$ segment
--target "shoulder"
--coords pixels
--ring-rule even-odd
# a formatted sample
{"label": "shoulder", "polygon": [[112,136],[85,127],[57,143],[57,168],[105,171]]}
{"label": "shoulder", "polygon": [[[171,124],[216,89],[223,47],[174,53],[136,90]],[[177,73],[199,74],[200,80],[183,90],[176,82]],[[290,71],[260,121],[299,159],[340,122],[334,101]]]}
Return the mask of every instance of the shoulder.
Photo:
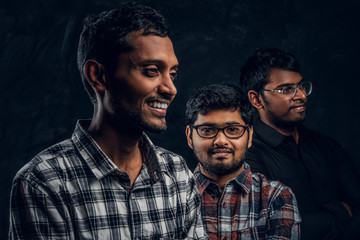
{"label": "shoulder", "polygon": [[300,134],[301,134],[308,140],[312,140],[313,142],[317,142],[325,144],[328,144],[333,146],[340,147],[340,144],[333,138],[325,134],[318,131],[313,130],[303,125],[301,125],[300,128]]}
{"label": "shoulder", "polygon": [[278,137],[271,142],[274,145],[272,145],[268,142],[263,140],[259,135],[258,133],[256,134],[254,133],[251,146],[248,150],[247,154],[247,158],[250,158],[254,160],[258,160],[268,156],[269,154],[270,153],[276,149],[276,146],[280,145],[281,141]]}
{"label": "shoulder", "polygon": [[181,156],[173,152],[157,146],[155,146],[156,152],[158,155],[159,163],[160,167],[163,172],[166,172],[175,177],[179,180],[180,179],[184,179],[193,178],[193,176],[186,163],[185,159]]}
{"label": "shoulder", "polygon": [[65,175],[66,172],[72,165],[69,160],[76,155],[73,143],[69,138],[48,148],[39,153],[17,172],[14,179],[14,183],[20,181],[26,182],[30,183],[34,185],[45,185],[50,182],[54,180],[58,180]]}
{"label": "shoulder", "polygon": [[261,192],[262,199],[268,201],[268,204],[272,206],[272,208],[280,208],[286,204],[293,205],[295,200],[295,196],[291,189],[280,182],[279,181],[269,180],[262,174],[260,173],[252,173],[253,183],[253,190],[259,192]]}
{"label": "shoulder", "polygon": [[345,154],[346,156],[347,154],[342,146],[333,138],[320,132],[312,130],[302,125],[300,129],[300,141],[302,140],[303,144],[307,144],[310,146],[315,146],[320,150],[323,152],[327,152],[332,154],[329,155]]}

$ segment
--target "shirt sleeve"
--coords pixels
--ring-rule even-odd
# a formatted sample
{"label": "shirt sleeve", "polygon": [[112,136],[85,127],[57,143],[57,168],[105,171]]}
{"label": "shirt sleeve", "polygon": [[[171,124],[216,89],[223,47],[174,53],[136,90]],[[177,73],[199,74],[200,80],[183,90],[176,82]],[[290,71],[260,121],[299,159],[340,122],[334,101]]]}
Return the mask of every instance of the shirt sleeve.
{"label": "shirt sleeve", "polygon": [[14,180],[11,193],[10,220],[9,239],[69,239],[69,233],[67,225],[63,215],[59,210],[58,207],[44,189],[37,184],[17,179],[19,180]]}
{"label": "shirt sleeve", "polygon": [[289,188],[285,187],[281,187],[278,191],[280,192],[274,199],[270,205],[269,218],[269,229],[266,235],[265,239],[269,240],[272,239],[282,240],[289,239],[293,240],[300,239],[300,225],[301,219],[299,214],[296,200],[295,196]]}
{"label": "shirt sleeve", "polygon": [[[344,149],[340,146],[338,146],[337,151],[337,157],[333,161],[334,166],[336,166],[339,178],[336,180],[339,182],[338,193],[339,198],[335,200],[328,202],[323,205],[323,210],[324,209],[336,217],[337,222],[339,226],[341,237],[345,239],[357,239],[360,234],[360,190],[360,175],[350,157]],[[353,217],[350,217],[349,213],[341,202],[344,202],[350,206],[352,213]]]}
{"label": "shirt sleeve", "polygon": [[190,180],[188,185],[187,183],[187,196],[186,211],[185,224],[187,224],[188,234],[186,239],[209,239],[208,236],[205,231],[203,224],[201,212],[201,197],[196,186],[196,183],[189,169],[188,171],[190,176]]}

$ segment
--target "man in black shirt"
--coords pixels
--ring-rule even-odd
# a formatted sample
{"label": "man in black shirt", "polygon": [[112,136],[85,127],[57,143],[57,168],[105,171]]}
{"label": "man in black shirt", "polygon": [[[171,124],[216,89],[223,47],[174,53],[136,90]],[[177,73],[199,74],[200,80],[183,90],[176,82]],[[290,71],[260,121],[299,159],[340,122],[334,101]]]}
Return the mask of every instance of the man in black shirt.
{"label": "man in black shirt", "polygon": [[249,149],[246,161],[250,165],[253,172],[260,172],[270,179],[278,180],[290,187],[296,195],[302,219],[302,239],[360,239],[360,177],[353,167],[348,155],[337,142],[324,135],[306,128],[302,123],[305,119],[305,113],[307,101],[307,96],[313,91],[311,82],[304,81],[300,73],[299,64],[293,55],[277,49],[259,49],[251,56],[241,70],[240,84],[242,91],[246,92],[252,105],[257,111],[259,116],[255,119],[254,127],[253,146]]}

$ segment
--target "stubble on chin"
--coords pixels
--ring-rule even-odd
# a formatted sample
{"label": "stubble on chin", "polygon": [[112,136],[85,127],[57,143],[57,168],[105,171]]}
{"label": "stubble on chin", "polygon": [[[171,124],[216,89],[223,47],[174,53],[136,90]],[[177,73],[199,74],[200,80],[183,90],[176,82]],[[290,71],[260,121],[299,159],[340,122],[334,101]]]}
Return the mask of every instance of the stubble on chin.
{"label": "stubble on chin", "polygon": [[305,112],[299,116],[294,118],[295,119],[282,119],[275,115],[271,109],[267,111],[268,118],[271,123],[275,126],[279,128],[288,129],[290,129],[301,123],[303,123],[305,120]]}
{"label": "stubble on chin", "polygon": [[146,131],[154,133],[161,133],[165,131],[167,127],[165,119],[164,117],[164,120],[160,125],[152,124],[146,121],[145,117],[142,114],[142,112],[131,111],[124,108],[120,106],[115,106],[114,105],[116,122],[120,125],[122,125],[123,130],[124,129],[136,129],[139,131]]}
{"label": "stubble on chin", "polygon": [[193,146],[194,152],[194,153],[203,169],[208,175],[210,175],[218,177],[222,177],[233,173],[237,171],[241,168],[244,163],[244,159],[246,154],[246,149],[245,152],[238,158],[242,159],[237,163],[233,154],[231,161],[229,163],[225,163],[220,160],[217,162],[213,162],[211,158],[212,158],[212,155],[208,153],[206,156],[202,156]]}

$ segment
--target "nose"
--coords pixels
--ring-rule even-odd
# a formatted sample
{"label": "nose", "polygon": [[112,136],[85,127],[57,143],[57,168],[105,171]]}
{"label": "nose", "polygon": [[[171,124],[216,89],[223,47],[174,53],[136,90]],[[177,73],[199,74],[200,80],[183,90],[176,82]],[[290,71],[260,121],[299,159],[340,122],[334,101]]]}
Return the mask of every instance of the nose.
{"label": "nose", "polygon": [[223,131],[224,130],[219,130],[219,131],[215,137],[214,141],[214,145],[221,146],[227,146],[229,143],[228,139],[225,135]]}
{"label": "nose", "polygon": [[159,93],[173,97],[177,94],[177,90],[174,83],[169,74],[168,76],[163,76],[161,80],[161,82],[158,89]]}
{"label": "nose", "polygon": [[295,95],[293,96],[293,100],[301,99],[305,100],[303,99],[306,99],[307,95],[306,97],[306,92],[305,88],[301,89],[300,89],[298,85],[295,90]]}

